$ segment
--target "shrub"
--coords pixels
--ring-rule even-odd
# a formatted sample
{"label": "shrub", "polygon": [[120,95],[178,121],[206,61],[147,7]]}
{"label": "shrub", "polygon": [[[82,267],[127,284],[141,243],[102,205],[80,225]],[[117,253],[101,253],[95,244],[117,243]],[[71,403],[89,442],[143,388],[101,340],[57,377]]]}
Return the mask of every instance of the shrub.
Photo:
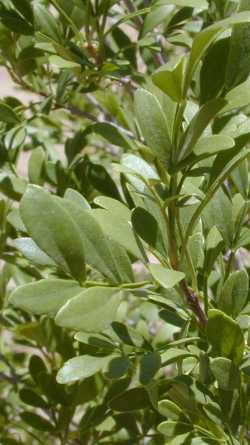
{"label": "shrub", "polygon": [[[248,444],[250,435],[249,270],[250,229],[249,224],[250,46],[250,4],[248,0],[158,0],[154,1],[70,0],[0,0],[0,62],[7,70],[15,87],[27,93],[24,99],[9,95],[0,101],[1,225],[1,342],[0,431],[1,444],[84,444],[159,445]],[[28,154],[27,169],[23,166]]]}

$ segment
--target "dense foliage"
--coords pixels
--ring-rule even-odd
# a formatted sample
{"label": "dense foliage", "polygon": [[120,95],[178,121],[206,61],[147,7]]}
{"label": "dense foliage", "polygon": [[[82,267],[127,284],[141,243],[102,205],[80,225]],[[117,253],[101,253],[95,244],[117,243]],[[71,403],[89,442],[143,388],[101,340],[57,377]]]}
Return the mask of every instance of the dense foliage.
{"label": "dense foliage", "polygon": [[[83,445],[119,444],[124,445],[200,445],[207,444],[244,445],[250,442],[250,337],[249,248],[250,244],[249,203],[250,79],[250,0],[123,0],[0,0],[0,63],[7,71],[18,93],[0,100],[0,246],[1,268],[0,280],[1,328],[0,361],[0,445],[40,444]],[[19,91],[27,93],[20,101]]]}

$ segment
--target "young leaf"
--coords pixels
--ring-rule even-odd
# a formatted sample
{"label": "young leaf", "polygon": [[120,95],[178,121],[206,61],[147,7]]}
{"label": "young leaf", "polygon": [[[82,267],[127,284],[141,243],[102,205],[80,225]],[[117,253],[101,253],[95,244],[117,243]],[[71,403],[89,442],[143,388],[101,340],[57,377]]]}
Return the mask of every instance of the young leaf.
{"label": "young leaf", "polygon": [[185,278],[185,274],[181,272],[169,269],[166,268],[158,264],[151,264],[150,266],[149,264],[149,269],[155,280],[162,286],[167,289],[173,288],[175,286],[182,280]]}
{"label": "young leaf", "polygon": [[171,155],[171,145],[165,116],[158,100],[152,93],[143,89],[139,89],[135,94],[135,112],[144,138],[147,144],[157,158],[165,163],[169,162]]}
{"label": "young leaf", "polygon": [[60,326],[81,331],[94,332],[100,332],[107,328],[115,319],[117,311],[121,301],[121,297],[117,288],[101,287],[95,287],[86,289],[66,303],[59,311],[55,319],[56,323]]}
{"label": "young leaf", "polygon": [[202,134],[210,122],[225,105],[226,101],[222,98],[218,98],[210,101],[203,105],[194,117],[190,123],[186,131],[183,136],[183,140],[179,149],[178,158],[178,163],[183,159],[190,154],[197,143]]}
{"label": "young leaf", "polygon": [[185,66],[185,60],[186,60],[183,56],[172,68],[167,65],[160,68],[153,74],[152,79],[155,85],[170,97],[173,101],[177,102],[181,102],[183,95],[183,85]]}

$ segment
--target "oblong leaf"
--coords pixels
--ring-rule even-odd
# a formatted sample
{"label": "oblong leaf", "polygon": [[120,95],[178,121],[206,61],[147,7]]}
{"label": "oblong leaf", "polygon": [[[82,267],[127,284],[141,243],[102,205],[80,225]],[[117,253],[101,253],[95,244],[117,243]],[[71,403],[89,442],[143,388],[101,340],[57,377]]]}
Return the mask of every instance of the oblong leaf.
{"label": "oblong leaf", "polygon": [[64,209],[48,192],[37,186],[32,186],[28,187],[21,201],[20,208],[21,217],[31,236],[35,243],[63,269],[77,279],[81,281],[85,279],[85,259],[83,243],[77,226],[69,214]]}
{"label": "oblong leaf", "polygon": [[59,371],[57,375],[57,383],[64,384],[71,383],[78,380],[87,378],[95,374],[107,366],[111,358],[110,356],[106,357],[94,357],[86,355],[82,355],[84,356],[75,357],[67,361],[64,365]]}
{"label": "oblong leaf", "polygon": [[14,290],[9,299],[11,304],[24,310],[36,314],[54,314],[70,299],[80,293],[82,289],[77,282],[59,279],[44,279],[39,281],[30,283],[20,286]]}
{"label": "oblong leaf", "polygon": [[143,89],[138,89],[135,94],[135,112],[144,138],[147,144],[157,158],[166,163],[168,163],[171,155],[171,144],[168,132],[167,122],[160,104],[157,98],[153,94],[148,91]]}
{"label": "oblong leaf", "polygon": [[107,287],[94,287],[83,291],[65,304],[59,311],[55,319],[56,323],[61,326],[81,331],[94,332],[99,332],[107,328],[115,319],[118,308],[120,304],[120,300],[119,289]]}
{"label": "oblong leaf", "polygon": [[245,343],[243,334],[239,325],[231,318],[225,314],[221,311],[215,309],[211,309],[208,314],[207,335],[209,343],[212,345],[215,354],[224,357],[231,359],[237,365],[241,360],[243,354],[244,348]]}
{"label": "oblong leaf", "polygon": [[167,289],[173,288],[178,283],[185,278],[185,274],[182,272],[169,269],[158,264],[151,264],[150,266],[149,264],[149,269],[155,280],[162,286]]}

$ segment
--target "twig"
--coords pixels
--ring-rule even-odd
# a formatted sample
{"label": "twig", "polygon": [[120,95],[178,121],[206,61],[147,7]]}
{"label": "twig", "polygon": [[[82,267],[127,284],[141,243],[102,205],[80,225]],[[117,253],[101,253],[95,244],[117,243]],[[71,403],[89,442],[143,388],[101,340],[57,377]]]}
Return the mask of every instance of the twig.
{"label": "twig", "polygon": [[187,281],[183,280],[180,282],[180,286],[186,298],[187,302],[191,309],[197,317],[199,321],[200,327],[204,329],[206,327],[207,323],[207,319],[205,314],[203,310],[200,305],[197,295],[194,293],[192,289],[188,287],[186,282]]}

